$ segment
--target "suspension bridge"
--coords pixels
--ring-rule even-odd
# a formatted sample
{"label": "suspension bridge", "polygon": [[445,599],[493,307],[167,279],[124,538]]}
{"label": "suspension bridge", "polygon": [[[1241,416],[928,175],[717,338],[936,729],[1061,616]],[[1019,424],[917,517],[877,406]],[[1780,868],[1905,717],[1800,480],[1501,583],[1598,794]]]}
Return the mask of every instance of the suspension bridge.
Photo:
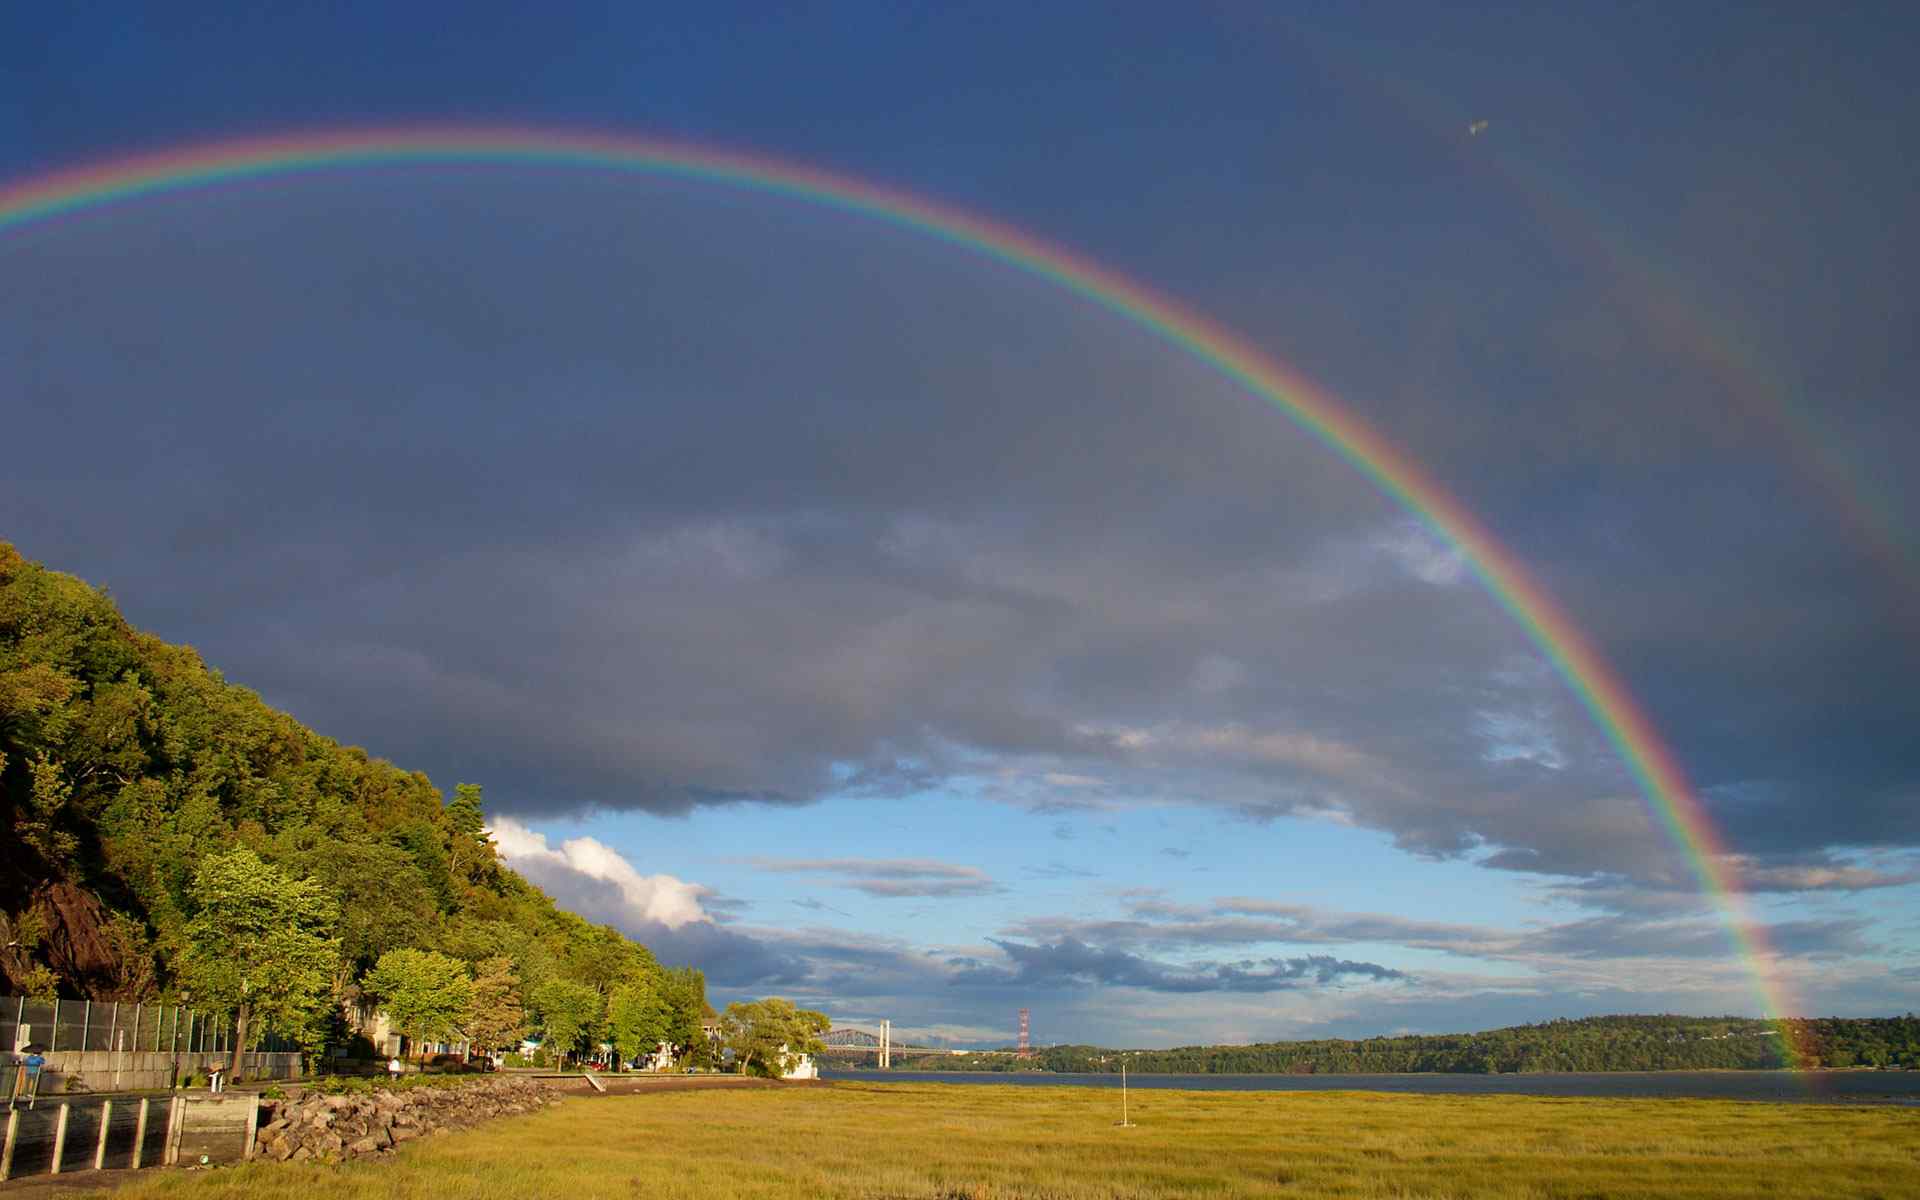
{"label": "suspension bridge", "polygon": [[890,1021],[881,1021],[876,1029],[854,1026],[836,1026],[822,1036],[826,1057],[872,1058],[875,1066],[886,1068],[892,1066],[894,1056],[946,1055],[955,1052],[947,1047],[921,1046],[893,1041]]}

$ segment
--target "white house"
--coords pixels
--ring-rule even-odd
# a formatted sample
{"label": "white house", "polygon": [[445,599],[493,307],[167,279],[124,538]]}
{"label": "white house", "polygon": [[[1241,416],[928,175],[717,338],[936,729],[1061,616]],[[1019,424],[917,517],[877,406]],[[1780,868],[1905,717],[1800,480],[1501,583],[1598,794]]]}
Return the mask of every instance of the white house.
{"label": "white house", "polygon": [[783,1044],[780,1050],[781,1063],[785,1066],[780,1078],[792,1080],[804,1080],[817,1079],[819,1075],[818,1068],[812,1056],[805,1054],[793,1054],[789,1052],[787,1046]]}
{"label": "white house", "polygon": [[638,1060],[637,1069],[654,1072],[667,1072],[673,1069],[675,1057],[670,1043],[663,1041],[658,1043],[656,1050],[648,1057]]}

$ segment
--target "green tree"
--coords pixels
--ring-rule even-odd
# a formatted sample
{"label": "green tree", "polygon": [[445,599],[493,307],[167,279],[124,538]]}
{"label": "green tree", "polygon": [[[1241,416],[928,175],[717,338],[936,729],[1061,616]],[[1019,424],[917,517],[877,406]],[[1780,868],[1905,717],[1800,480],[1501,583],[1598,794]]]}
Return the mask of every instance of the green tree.
{"label": "green tree", "polygon": [[656,972],[632,977],[618,985],[607,999],[607,1039],[612,1045],[619,1062],[651,1052],[665,1039],[668,1031],[668,1011]]}
{"label": "green tree", "polygon": [[455,797],[446,805],[446,821],[448,829],[448,859],[450,872],[458,878],[467,879],[472,877],[483,863],[491,861],[492,853],[490,842],[484,831],[485,820],[481,785],[458,782],[455,788]]}
{"label": "green tree", "polygon": [[15,827],[21,841],[35,850],[45,862],[58,866],[71,857],[77,847],[77,839],[62,827],[62,817],[72,795],[72,787],[65,779],[59,763],[43,752],[35,757],[29,765],[31,784],[25,812],[16,820]]}
{"label": "green tree", "polygon": [[774,1079],[782,1076],[804,1055],[819,1055],[825,1048],[819,1037],[830,1028],[830,1019],[820,1012],[800,1009],[784,998],[774,997],[752,1002],[739,1002],[729,1005],[722,1017],[722,1033],[740,1071]]}
{"label": "green tree", "polygon": [[666,1010],[664,1039],[683,1053],[696,1051],[705,1044],[704,1021],[708,1010],[703,974],[696,967],[666,968],[662,974],[662,994]]}
{"label": "green tree", "polygon": [[530,998],[537,1013],[545,1047],[557,1066],[564,1057],[575,1050],[582,1039],[595,1031],[602,1018],[603,1002],[601,994],[589,985],[565,978],[553,978],[540,985]]}
{"label": "green tree", "polygon": [[470,1013],[474,997],[473,982],[463,962],[435,952],[415,949],[396,949],[383,954],[365,980],[366,990],[378,1000],[391,1025],[414,1043],[452,1039]]}
{"label": "green tree", "polygon": [[489,1049],[517,1045],[526,1030],[526,1016],[520,997],[519,982],[510,959],[497,955],[478,964],[472,990],[472,998],[463,1029],[468,1040],[477,1046]]}
{"label": "green tree", "polygon": [[194,875],[190,893],[194,914],[185,926],[180,975],[200,1009],[237,1020],[229,1078],[241,1078],[243,1050],[260,1029],[310,1044],[316,1039],[330,1002],[340,942],[332,933],[338,916],[332,897],[315,880],[295,880],[243,847],[205,857]]}
{"label": "green tree", "polygon": [[308,844],[291,848],[284,857],[327,886],[339,903],[342,960],[352,975],[366,972],[387,950],[424,946],[433,943],[436,900],[404,849],[370,842],[342,840],[306,827],[297,840]]}

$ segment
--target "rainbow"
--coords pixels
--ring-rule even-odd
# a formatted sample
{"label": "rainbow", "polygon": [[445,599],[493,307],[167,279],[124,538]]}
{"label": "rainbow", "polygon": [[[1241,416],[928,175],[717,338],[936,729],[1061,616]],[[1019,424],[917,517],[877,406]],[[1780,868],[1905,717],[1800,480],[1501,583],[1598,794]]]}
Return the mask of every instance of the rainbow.
{"label": "rainbow", "polygon": [[[1470,117],[1440,94],[1425,92],[1406,77],[1374,73],[1323,55],[1317,65],[1352,85],[1385,96],[1436,144],[1454,149],[1462,163],[1504,184],[1550,232],[1554,246],[1579,255],[1583,264],[1614,284],[1610,298],[1635,315],[1645,336],[1700,368],[1771,435],[1816,498],[1833,512],[1841,529],[1905,591],[1920,600],[1920,543],[1900,520],[1898,502],[1849,451],[1812,404],[1797,394],[1755,341],[1706,304],[1705,293],[1669,263],[1639,245],[1605,209],[1566,180],[1521,155],[1495,153],[1491,144],[1477,141],[1468,153],[1465,132]],[[1920,635],[1920,625],[1909,624],[1909,631]]]}
{"label": "rainbow", "polygon": [[[1232,333],[1132,280],[1014,228],[892,188],[773,158],[644,138],[519,128],[457,127],[360,130],[199,144],[53,172],[0,188],[0,234],[69,214],[150,196],[274,176],[356,167],[484,163],[596,169],[689,179],[813,203],[914,231],[1052,283],[1193,356],[1270,404],[1342,458],[1437,536],[1456,547],[1486,590],[1553,663],[1626,763],[1660,825],[1682,852],[1725,924],[1764,1015],[1783,1021],[1792,1010],[1763,927],[1751,917],[1720,836],[1676,759],[1623,682],[1571,618],[1488,528],[1413,460],[1330,394]],[[1787,1038],[1789,1063],[1800,1067],[1803,1053]]]}

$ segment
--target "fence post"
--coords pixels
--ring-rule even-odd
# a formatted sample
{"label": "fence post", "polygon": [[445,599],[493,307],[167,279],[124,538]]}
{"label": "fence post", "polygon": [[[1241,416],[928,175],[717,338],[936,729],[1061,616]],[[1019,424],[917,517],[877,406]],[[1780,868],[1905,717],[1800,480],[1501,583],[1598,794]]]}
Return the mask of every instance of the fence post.
{"label": "fence post", "polygon": [[184,1096],[175,1096],[170,1100],[167,1132],[164,1140],[163,1165],[173,1165],[177,1163],[179,1155],[179,1146],[183,1133],[185,1100]]}
{"label": "fence post", "polygon": [[56,1121],[55,1134],[50,1173],[59,1174],[61,1170],[68,1130],[71,1104],[67,1102],[61,1102]]}
{"label": "fence post", "polygon": [[58,1049],[57,1041],[59,1024],[59,1016],[60,1002],[57,995],[53,1002],[53,1008],[48,1041],[48,1053]]}
{"label": "fence post", "polygon": [[131,1157],[130,1168],[137,1169],[141,1166],[149,1114],[149,1099],[142,1097],[138,1113],[134,1143]]}
{"label": "fence post", "polygon": [[247,1118],[244,1158],[251,1161],[256,1152],[260,1098],[256,1093],[249,1102]]}
{"label": "fence post", "polygon": [[110,1129],[113,1101],[109,1099],[102,1102],[99,1120],[99,1130],[93,1164],[93,1170],[103,1170]]}
{"label": "fence post", "polygon": [[82,1034],[78,1048],[82,1053],[88,1049],[88,1039],[90,1031],[91,999],[83,1001],[83,1025]]}
{"label": "fence post", "polygon": [[20,1114],[18,1109],[10,1109],[7,1122],[3,1148],[0,1148],[0,1182],[10,1178]]}

